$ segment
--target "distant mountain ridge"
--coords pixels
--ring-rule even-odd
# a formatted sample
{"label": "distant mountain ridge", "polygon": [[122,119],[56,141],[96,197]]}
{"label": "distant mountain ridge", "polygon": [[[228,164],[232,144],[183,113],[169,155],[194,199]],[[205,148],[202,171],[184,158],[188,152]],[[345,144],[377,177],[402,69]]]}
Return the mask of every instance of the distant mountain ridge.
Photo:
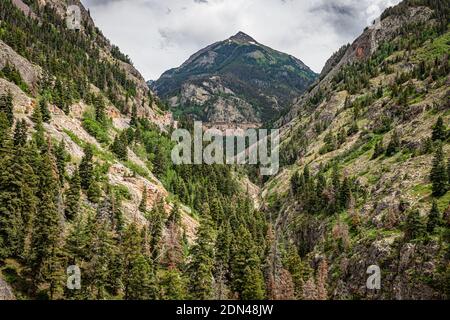
{"label": "distant mountain ridge", "polygon": [[272,49],[259,43],[250,36],[242,32],[239,32],[225,41],[216,42],[194,54],[179,67],[167,71],[157,80],[149,83],[159,96],[168,100],[170,105],[176,114],[187,114],[207,122],[220,123],[261,123],[273,120],[277,114],[291,104],[292,100],[304,92],[315,80],[318,76],[300,60],[290,55]]}

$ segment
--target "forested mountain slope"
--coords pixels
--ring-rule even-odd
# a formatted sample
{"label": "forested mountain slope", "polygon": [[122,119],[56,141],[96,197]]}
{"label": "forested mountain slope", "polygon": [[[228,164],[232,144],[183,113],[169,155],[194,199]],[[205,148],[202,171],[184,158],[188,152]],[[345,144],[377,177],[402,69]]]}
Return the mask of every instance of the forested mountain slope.
{"label": "forested mountain slope", "polygon": [[[341,49],[327,64],[317,85],[304,95],[280,121],[283,133],[280,153],[284,169],[266,184],[263,193],[268,212],[277,220],[274,227],[278,242],[273,249],[275,262],[285,251],[299,253],[295,259],[288,254],[285,261],[280,260],[279,268],[289,270],[295,285],[297,296],[309,299],[425,299],[448,298],[450,293],[450,180],[450,153],[449,132],[450,114],[449,63],[450,41],[449,20],[450,1],[406,1],[384,12],[380,24],[368,29],[352,44]],[[372,264],[381,268],[381,290],[370,290],[366,288],[367,270]]]}
{"label": "forested mountain slope", "polygon": [[[283,169],[263,185],[260,200],[259,189],[248,180],[257,176],[244,168],[215,165],[172,165],[171,156],[172,117],[132,65],[131,60],[103,36],[79,1],[53,0],[5,0],[0,2],[0,297],[23,299],[429,299],[449,298],[450,151],[449,138],[449,1],[409,0],[384,12],[380,26],[366,30],[353,44],[342,48],[328,61],[316,85],[300,98],[278,122],[282,130],[281,158]],[[64,19],[68,4],[80,5],[83,19],[81,31],[69,30]],[[371,265],[379,265],[382,277],[380,291],[366,288],[367,268]],[[74,291],[66,287],[68,266],[80,267],[82,286]],[[183,120],[177,125],[192,131],[192,121]],[[252,41],[241,34],[235,41]]]}
{"label": "forested mountain slope", "polygon": [[[78,1],[33,1],[7,0],[0,3],[0,297],[24,299],[113,299],[256,298],[264,298],[264,284],[260,260],[264,252],[265,219],[260,213],[254,212],[253,204],[238,181],[242,178],[225,166],[174,166],[170,158],[172,117],[150,90],[127,56],[109,42],[94,25],[88,13]],[[66,10],[69,4],[79,5],[82,13],[81,30],[69,30],[65,22]],[[66,287],[68,266],[78,266],[81,272],[82,284],[80,290],[71,290]]]}

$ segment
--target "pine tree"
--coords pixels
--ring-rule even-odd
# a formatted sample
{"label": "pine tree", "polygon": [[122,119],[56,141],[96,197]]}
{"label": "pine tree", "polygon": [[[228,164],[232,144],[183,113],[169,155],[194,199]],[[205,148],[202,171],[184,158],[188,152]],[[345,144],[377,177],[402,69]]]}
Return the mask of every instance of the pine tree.
{"label": "pine tree", "polygon": [[119,159],[123,161],[127,161],[128,157],[128,139],[125,131],[118,135],[116,136],[111,146],[111,150]]}
{"label": "pine tree", "polygon": [[227,284],[229,276],[230,254],[230,249],[232,238],[231,226],[229,221],[225,221],[219,229],[217,238],[216,242],[215,253],[215,268],[214,272],[215,286],[215,298],[220,300],[227,299],[229,290],[228,289]]}
{"label": "pine tree", "polygon": [[220,225],[224,219],[224,212],[222,204],[219,198],[214,198],[212,201],[210,209],[210,214],[212,218],[216,225]]}
{"label": "pine tree", "polygon": [[372,158],[372,160],[374,160],[381,156],[381,155],[385,153],[385,152],[383,144],[383,140],[380,140],[376,143],[374,151]]}
{"label": "pine tree", "polygon": [[80,208],[81,185],[81,182],[78,170],[75,170],[71,179],[70,180],[69,188],[66,193],[66,202],[65,215],[68,220],[72,220],[78,215]]}
{"label": "pine tree", "polygon": [[55,149],[55,153],[56,163],[58,174],[60,185],[63,186],[64,184],[65,172],[67,157],[67,153],[65,149],[65,144],[64,140],[61,140],[57,147]]}
{"label": "pine tree", "polygon": [[100,185],[97,181],[92,181],[90,184],[88,189],[86,193],[87,195],[88,200],[92,202],[93,203],[97,204],[101,201],[100,200],[102,193],[102,191]]}
{"label": "pine tree", "polygon": [[2,111],[0,111],[0,147],[2,147],[4,139],[8,134],[10,128],[8,120],[6,114]]}
{"label": "pine tree", "polygon": [[425,226],[418,210],[414,210],[410,211],[407,217],[405,224],[405,240],[409,241],[412,240],[419,238],[424,235],[425,227]]}
{"label": "pine tree", "polygon": [[[64,248],[65,256],[67,260],[67,265],[75,265],[81,268],[83,267],[88,259],[89,253],[87,249],[89,248],[91,234],[86,231],[85,222],[82,215],[78,214],[75,218],[65,242]],[[82,290],[71,290],[66,287],[64,294],[65,298],[70,299],[77,299],[79,300],[87,298]],[[81,269],[83,279],[84,269]],[[83,286],[84,284],[84,278],[83,280]]]}
{"label": "pine tree", "polygon": [[296,171],[291,178],[291,188],[294,195],[296,195],[298,193],[300,186],[300,175],[298,171]]}
{"label": "pine tree", "polygon": [[442,141],[442,142],[446,140],[447,135],[446,130],[446,128],[444,124],[443,118],[440,116],[437,121],[435,125],[433,127],[432,136],[432,140],[434,141],[438,141],[438,140]]}
{"label": "pine tree", "polygon": [[233,289],[239,294],[240,298],[248,300],[253,299],[263,299],[264,295],[264,285],[263,276],[260,267],[261,263],[254,243],[248,230],[242,225],[240,225],[232,245],[231,263],[232,281]]}
{"label": "pine tree", "polygon": [[389,143],[386,149],[386,151],[385,153],[387,157],[390,157],[394,155],[400,151],[401,144],[399,134],[397,130],[394,130],[393,134]]}
{"label": "pine tree", "polygon": [[85,147],[84,151],[84,155],[81,161],[79,168],[79,172],[81,180],[81,185],[84,190],[88,190],[93,180],[93,150],[92,146],[89,144]]}
{"label": "pine tree", "polygon": [[188,268],[188,273],[190,281],[189,288],[190,293],[193,299],[204,300],[212,299],[213,289],[213,277],[215,254],[214,255],[215,238],[212,218],[207,216],[203,216],[203,219],[198,231],[196,243],[192,249],[190,262]]}
{"label": "pine tree", "polygon": [[340,173],[337,165],[334,165],[332,170],[331,179],[331,183],[334,196],[334,200],[330,205],[330,213],[336,213],[339,209],[339,198],[341,187]]}
{"label": "pine tree", "polygon": [[130,299],[134,300],[139,299],[149,299],[150,297],[154,298],[156,294],[154,286],[154,276],[152,276],[153,272],[150,264],[151,260],[142,254],[143,240],[136,224],[132,222],[125,231],[123,238],[123,243],[122,250],[124,266],[123,280],[125,299]]}
{"label": "pine tree", "polygon": [[19,121],[17,121],[16,126],[14,133],[14,146],[17,147],[21,147],[25,145],[27,141],[27,127],[28,127],[25,120],[23,119]]}
{"label": "pine tree", "polygon": [[106,109],[104,100],[103,99],[101,95],[99,95],[94,99],[95,117],[96,121],[97,121],[100,123],[104,124],[106,119],[105,109]]}
{"label": "pine tree", "polygon": [[168,226],[170,223],[174,223],[177,225],[179,225],[181,221],[181,213],[179,207],[179,205],[176,201],[175,204],[173,206],[166,223]]}
{"label": "pine tree", "polygon": [[164,261],[166,265],[170,268],[177,268],[183,261],[182,235],[180,231],[181,215],[178,203],[175,203],[169,216],[166,222],[167,230],[167,235],[165,239],[165,243],[166,247]]}
{"label": "pine tree", "polygon": [[111,268],[112,260],[115,255],[115,249],[113,236],[110,221],[102,218],[98,215],[95,217],[89,217],[89,222],[86,226],[85,232],[90,235],[88,247],[86,251],[88,252],[86,269],[83,273],[84,277],[84,287],[86,287],[88,296],[97,299],[104,299],[106,296],[109,283],[112,272]]}
{"label": "pine tree", "polygon": [[5,247],[4,254],[9,254],[15,256],[22,257],[25,251],[26,241],[26,237],[29,231],[29,225],[36,212],[36,201],[35,193],[37,181],[34,171],[29,162],[28,156],[24,147],[13,147],[13,142],[7,131],[3,146],[0,151],[0,241]]}
{"label": "pine tree", "polygon": [[44,122],[48,123],[51,119],[51,114],[48,108],[48,103],[46,99],[47,98],[42,98],[39,102],[39,109],[41,113],[43,122]]}
{"label": "pine tree", "polygon": [[6,116],[8,123],[9,127],[13,127],[12,126],[14,122],[13,107],[13,97],[11,92],[7,90],[7,93],[0,96],[0,112],[4,112]]}
{"label": "pine tree", "polygon": [[37,214],[33,220],[33,224],[30,253],[30,267],[32,272],[35,276],[34,281],[35,289],[40,284],[45,283],[49,284],[48,296],[52,299],[61,281],[60,249],[62,228],[60,224],[60,217],[58,211],[56,202],[58,190],[58,185],[55,170],[49,149],[43,154],[39,172],[39,185],[37,193],[38,204],[37,209]]}
{"label": "pine tree", "polygon": [[443,196],[447,192],[448,188],[448,181],[449,179],[447,175],[447,168],[444,159],[442,144],[437,147],[433,161],[432,168],[430,174],[430,179],[432,183],[432,192],[433,196],[438,197]]}
{"label": "pine tree", "polygon": [[159,285],[160,289],[160,298],[163,300],[181,300],[185,299],[187,295],[186,290],[186,282],[183,278],[181,273],[178,269],[174,268],[170,268],[167,270],[162,272]]}
{"label": "pine tree", "polygon": [[159,246],[163,230],[165,217],[164,202],[163,198],[159,198],[156,204],[152,209],[148,217],[150,238],[150,249],[152,253],[152,257],[155,261],[159,259],[158,258],[160,253],[160,246]]}
{"label": "pine tree", "polygon": [[137,110],[137,106],[135,105],[133,105],[132,109],[132,113],[130,122],[130,126],[133,126],[134,127],[138,125],[138,119]]}
{"label": "pine tree", "polygon": [[284,260],[284,264],[285,264],[292,277],[294,285],[294,291],[295,295],[299,300],[302,296],[302,290],[305,283],[308,279],[308,274],[312,272],[308,266],[303,263],[299,255],[295,246],[291,245],[287,250],[286,256]]}
{"label": "pine tree", "polygon": [[428,234],[433,234],[437,226],[438,228],[441,224],[441,215],[436,201],[433,201],[432,207],[430,212],[428,216],[427,229]]}
{"label": "pine tree", "polygon": [[43,125],[42,115],[40,110],[37,106],[34,110],[32,117],[33,122],[35,123],[34,127],[35,131],[33,134],[33,139],[35,142],[38,148],[42,153],[46,151],[47,147],[47,143],[45,137],[45,131]]}
{"label": "pine tree", "polygon": [[147,212],[147,188],[144,184],[144,188],[142,194],[142,198],[139,207],[140,212],[145,213]]}
{"label": "pine tree", "polygon": [[155,281],[155,279],[151,265],[151,260],[140,253],[132,262],[132,266],[127,278],[125,278],[125,284],[127,289],[125,292],[125,299],[136,300],[141,300],[156,299],[157,295],[157,291]]}
{"label": "pine tree", "polygon": [[348,178],[349,177],[345,177],[342,183],[342,185],[340,189],[340,195],[339,193],[340,201],[340,205],[342,209],[348,209],[352,195],[350,182]]}
{"label": "pine tree", "polygon": [[241,294],[241,299],[246,300],[262,300],[265,298],[264,281],[262,273],[260,269],[256,267],[246,266],[244,270],[244,276],[243,280],[244,284],[242,293]]}

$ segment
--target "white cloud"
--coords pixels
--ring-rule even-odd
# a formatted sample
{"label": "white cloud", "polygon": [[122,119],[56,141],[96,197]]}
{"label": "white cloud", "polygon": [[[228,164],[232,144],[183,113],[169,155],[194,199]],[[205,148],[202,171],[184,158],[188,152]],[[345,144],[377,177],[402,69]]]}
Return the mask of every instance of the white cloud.
{"label": "white cloud", "polygon": [[318,73],[328,58],[342,45],[351,41],[360,34],[377,12],[381,12],[387,6],[396,4],[400,0],[81,0],[89,8],[96,23],[106,36],[132,58],[137,67],[147,79],[156,79],[166,70],[180,65],[192,54],[211,43],[226,39],[239,31],[245,32],[260,42],[273,48],[293,55],[300,59]]}

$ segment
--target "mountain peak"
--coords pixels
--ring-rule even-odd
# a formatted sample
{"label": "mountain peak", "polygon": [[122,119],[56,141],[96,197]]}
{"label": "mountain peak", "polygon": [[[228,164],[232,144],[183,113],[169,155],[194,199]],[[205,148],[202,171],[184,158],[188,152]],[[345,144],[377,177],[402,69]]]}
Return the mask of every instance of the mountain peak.
{"label": "mountain peak", "polygon": [[253,42],[257,42],[252,37],[241,31],[240,30],[237,34],[229,38],[229,40],[230,40],[243,43]]}

